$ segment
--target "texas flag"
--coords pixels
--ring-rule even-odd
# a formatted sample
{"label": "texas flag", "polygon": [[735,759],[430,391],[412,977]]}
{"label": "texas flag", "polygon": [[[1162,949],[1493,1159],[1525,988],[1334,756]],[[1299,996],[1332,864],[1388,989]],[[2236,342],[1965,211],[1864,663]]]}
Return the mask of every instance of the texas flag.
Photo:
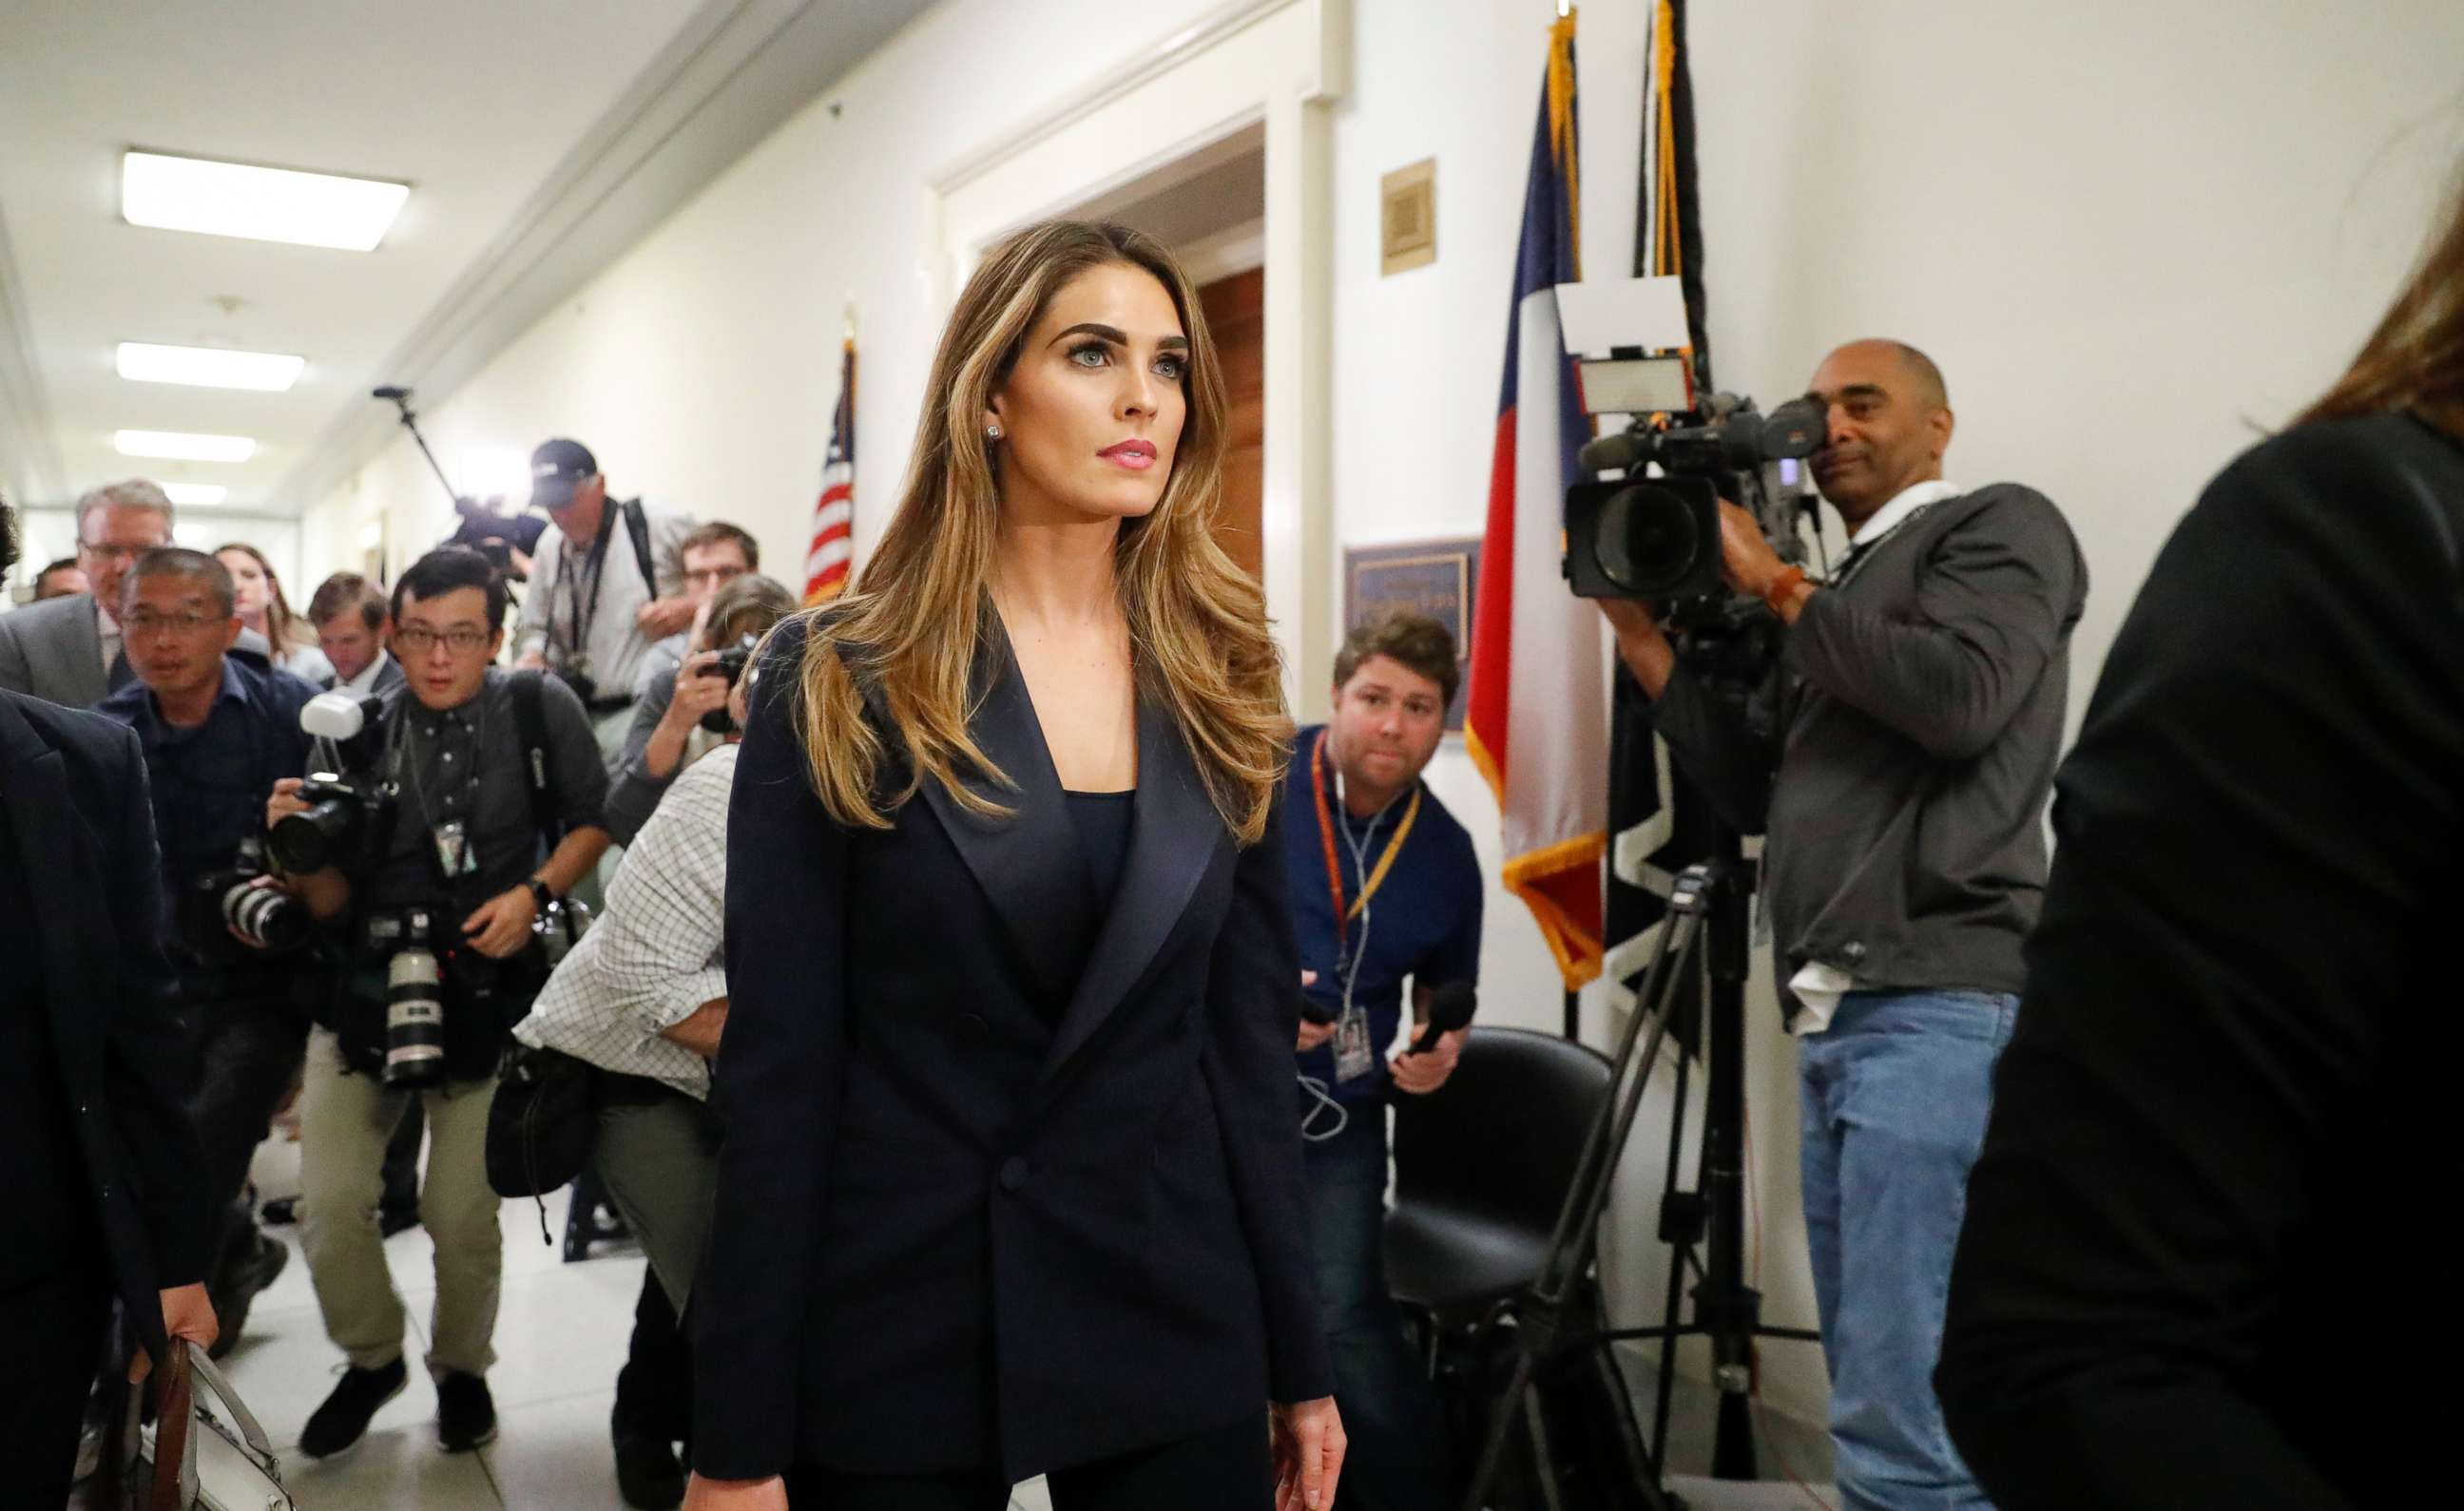
{"label": "texas flag", "polygon": [[1563,491],[1580,475],[1575,454],[1592,432],[1562,341],[1554,288],[1577,280],[1576,107],[1573,15],[1553,25],[1524,207],[1471,646],[1466,720],[1467,750],[1498,798],[1503,817],[1504,884],[1529,905],[1571,991],[1595,977],[1600,970],[1608,754],[1607,682],[1597,610],[1570,593],[1561,574]]}

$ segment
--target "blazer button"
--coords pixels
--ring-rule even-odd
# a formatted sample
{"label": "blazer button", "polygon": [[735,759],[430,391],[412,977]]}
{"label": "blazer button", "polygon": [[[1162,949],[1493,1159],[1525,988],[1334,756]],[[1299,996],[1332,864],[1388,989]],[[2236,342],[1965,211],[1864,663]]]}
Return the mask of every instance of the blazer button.
{"label": "blazer button", "polygon": [[1004,1191],[1015,1193],[1026,1183],[1030,1172],[1027,1163],[1023,1157],[1012,1157],[1004,1161],[999,1172],[999,1183]]}

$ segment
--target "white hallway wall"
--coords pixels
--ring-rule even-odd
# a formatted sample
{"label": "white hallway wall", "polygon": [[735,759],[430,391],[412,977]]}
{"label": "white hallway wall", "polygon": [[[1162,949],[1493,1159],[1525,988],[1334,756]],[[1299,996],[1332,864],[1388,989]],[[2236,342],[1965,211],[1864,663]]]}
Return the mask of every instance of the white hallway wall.
{"label": "white hallway wall", "polygon": [[[2153,553],[2208,475],[2319,388],[2358,343],[2402,274],[2464,139],[2464,6],[2423,0],[2338,9],[2262,0],[2219,28],[2210,6],[2079,0],[2071,4],[1696,4],[1695,60],[1714,344],[1723,383],[1772,400],[1794,390],[1831,343],[1873,333],[1924,344],[1947,371],[1961,420],[1952,476],[2029,481],[2064,506],[2087,548],[2096,587],[2075,646],[2075,711]],[[904,33],[454,394],[429,396],[429,426],[445,457],[570,432],[596,447],[618,490],[652,492],[753,528],[781,577],[798,573],[835,383],[841,305],[854,297],[864,324],[858,548],[879,529],[904,457],[938,324],[925,284],[924,189],[935,172],[1131,52],[1213,9],[1198,0],[1157,0],[1131,15],[1086,0],[951,0]],[[1540,70],[1548,0],[1354,0],[1353,81],[1335,117],[1333,489],[1324,508],[1344,545],[1480,531],[1513,250]],[[1629,270],[1646,0],[1591,0],[1580,32],[1585,271],[1605,277]],[[1796,1188],[1793,1062],[1763,981],[1752,1010],[1749,1117],[1771,1321],[1811,1325]],[[406,441],[309,513],[300,545],[309,574],[356,558],[363,529],[384,515],[397,565],[448,529],[440,494]],[[1553,971],[1519,906],[1492,887],[1482,979],[1487,1018],[1547,1028],[1559,1017]],[[1432,154],[1439,160],[1439,261],[1390,279],[1377,273],[1377,176]],[[1656,1151],[1638,1150],[1615,1291],[1630,1318],[1657,1301],[1644,1234]],[[1451,743],[1430,777],[1497,869],[1494,805]],[[1767,1353],[1772,1402],[1818,1417],[1824,1385],[1812,1350],[1783,1346]]]}

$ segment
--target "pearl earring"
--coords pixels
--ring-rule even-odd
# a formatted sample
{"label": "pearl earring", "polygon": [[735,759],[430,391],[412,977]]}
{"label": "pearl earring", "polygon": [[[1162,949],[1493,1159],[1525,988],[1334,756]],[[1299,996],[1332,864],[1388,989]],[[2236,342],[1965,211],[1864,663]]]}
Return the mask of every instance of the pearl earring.
{"label": "pearl earring", "polygon": [[997,423],[986,426],[984,433],[988,441],[997,442],[1002,438],[1003,432],[1001,427]]}

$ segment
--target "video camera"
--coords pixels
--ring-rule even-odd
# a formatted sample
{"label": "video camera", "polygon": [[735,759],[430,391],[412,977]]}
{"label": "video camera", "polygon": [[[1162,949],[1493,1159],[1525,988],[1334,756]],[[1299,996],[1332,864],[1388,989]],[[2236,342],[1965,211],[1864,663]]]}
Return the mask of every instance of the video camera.
{"label": "video camera", "polygon": [[460,545],[478,551],[510,581],[527,581],[527,573],[517,568],[515,555],[533,557],[548,521],[543,516],[518,509],[507,512],[502,494],[482,499],[461,494],[454,499],[454,508],[462,522],[441,545]]}
{"label": "video camera", "polygon": [[398,800],[391,783],[381,776],[380,699],[326,691],[301,708],[300,728],[313,737],[311,773],[297,793],[308,808],[275,821],[267,837],[267,848],[275,864],[288,873],[304,874],[334,866],[354,873],[372,868],[389,844]]}

